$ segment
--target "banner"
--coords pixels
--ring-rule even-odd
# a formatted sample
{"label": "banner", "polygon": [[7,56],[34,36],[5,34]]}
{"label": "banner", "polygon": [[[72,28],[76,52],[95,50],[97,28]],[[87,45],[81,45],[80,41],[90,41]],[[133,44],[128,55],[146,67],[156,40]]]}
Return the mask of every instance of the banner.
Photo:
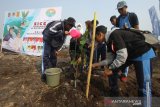
{"label": "banner", "polygon": [[23,53],[30,55],[40,56],[42,54],[43,44],[43,39],[42,32],[46,25],[51,21],[56,20],[60,20],[61,18],[61,11],[62,11],[61,7],[48,7],[50,8],[32,9],[27,9],[23,10],[11,11],[5,13],[5,18],[3,36],[3,40],[2,47],[9,50],[16,52]]}
{"label": "banner", "polygon": [[151,20],[153,30],[153,34],[158,36],[157,37],[157,39],[159,35],[160,37],[160,23],[157,15],[156,10],[154,6],[152,6],[149,10],[149,12]]}

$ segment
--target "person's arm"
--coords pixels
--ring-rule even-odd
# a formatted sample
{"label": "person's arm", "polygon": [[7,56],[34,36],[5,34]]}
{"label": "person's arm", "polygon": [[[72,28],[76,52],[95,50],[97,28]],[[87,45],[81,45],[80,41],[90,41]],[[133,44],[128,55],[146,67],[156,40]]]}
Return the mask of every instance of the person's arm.
{"label": "person's arm", "polygon": [[127,50],[128,49],[124,48],[122,49],[121,49],[117,51],[116,52],[116,57],[112,63],[109,67],[110,70],[113,70],[120,67],[121,66],[126,62],[128,55]]}
{"label": "person's arm", "polygon": [[106,54],[106,59],[99,62],[100,63],[95,63],[91,66],[96,67],[103,66],[107,66],[112,63],[115,57],[113,53],[109,52]]}
{"label": "person's arm", "polygon": [[50,31],[55,33],[59,32],[58,27],[61,26],[61,22],[57,22],[57,23],[50,27],[49,29]]}
{"label": "person's arm", "polygon": [[125,43],[125,42],[122,37],[120,33],[122,32],[117,32],[116,30],[116,32],[112,34],[113,45],[115,46],[116,56],[116,57],[113,61],[109,66],[109,69],[112,70],[113,70],[120,67],[121,66],[126,62],[128,55],[127,49]]}
{"label": "person's arm", "polygon": [[132,23],[132,27],[139,30],[139,21],[137,15],[134,13],[129,13],[133,15],[131,15],[131,20],[130,20]]}
{"label": "person's arm", "polygon": [[61,27],[62,27],[62,22],[57,22],[57,23],[49,28],[49,33],[50,31],[51,36],[54,35],[54,37],[63,36],[64,34],[64,32]]}

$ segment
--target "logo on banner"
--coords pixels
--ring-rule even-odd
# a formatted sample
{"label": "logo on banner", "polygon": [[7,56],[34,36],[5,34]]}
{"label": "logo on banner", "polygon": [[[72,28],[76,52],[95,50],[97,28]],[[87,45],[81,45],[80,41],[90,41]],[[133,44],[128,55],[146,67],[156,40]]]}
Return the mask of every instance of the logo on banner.
{"label": "logo on banner", "polygon": [[49,17],[53,17],[56,13],[56,10],[54,9],[49,9],[46,11],[46,15]]}

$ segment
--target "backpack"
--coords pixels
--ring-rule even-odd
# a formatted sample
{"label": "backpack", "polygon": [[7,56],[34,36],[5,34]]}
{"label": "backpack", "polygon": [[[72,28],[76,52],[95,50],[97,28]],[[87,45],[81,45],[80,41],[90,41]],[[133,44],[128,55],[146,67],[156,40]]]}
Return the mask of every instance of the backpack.
{"label": "backpack", "polygon": [[[53,35],[53,31],[52,33],[49,29],[57,23],[59,22],[63,22],[61,21],[53,21],[49,23],[48,23],[46,27],[43,31],[42,33],[43,35],[43,39],[44,41],[48,41],[52,39],[50,38],[53,38],[55,33]],[[63,30],[64,28],[64,24],[62,24]]]}
{"label": "backpack", "polygon": [[48,34],[48,31],[52,25],[53,26],[55,23],[55,21],[51,21],[53,22],[49,22],[46,26],[42,33],[44,36],[47,32]]}
{"label": "backpack", "polygon": [[131,26],[133,27],[134,25],[135,24],[131,21],[134,20],[135,13],[129,13],[129,17],[128,18]]}
{"label": "backpack", "polygon": [[145,42],[151,46],[154,50],[155,51],[158,49],[154,46],[159,43],[159,41],[151,32],[142,30],[132,29],[127,29],[125,30],[130,31],[136,33],[136,34],[141,36],[142,40],[144,37]]}

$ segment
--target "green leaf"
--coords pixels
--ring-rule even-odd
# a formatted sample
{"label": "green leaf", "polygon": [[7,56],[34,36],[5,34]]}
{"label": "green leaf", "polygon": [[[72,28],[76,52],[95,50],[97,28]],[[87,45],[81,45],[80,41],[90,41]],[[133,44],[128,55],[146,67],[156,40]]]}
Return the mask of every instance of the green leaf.
{"label": "green leaf", "polygon": [[77,63],[77,61],[73,60],[71,62],[72,65],[76,65]]}

